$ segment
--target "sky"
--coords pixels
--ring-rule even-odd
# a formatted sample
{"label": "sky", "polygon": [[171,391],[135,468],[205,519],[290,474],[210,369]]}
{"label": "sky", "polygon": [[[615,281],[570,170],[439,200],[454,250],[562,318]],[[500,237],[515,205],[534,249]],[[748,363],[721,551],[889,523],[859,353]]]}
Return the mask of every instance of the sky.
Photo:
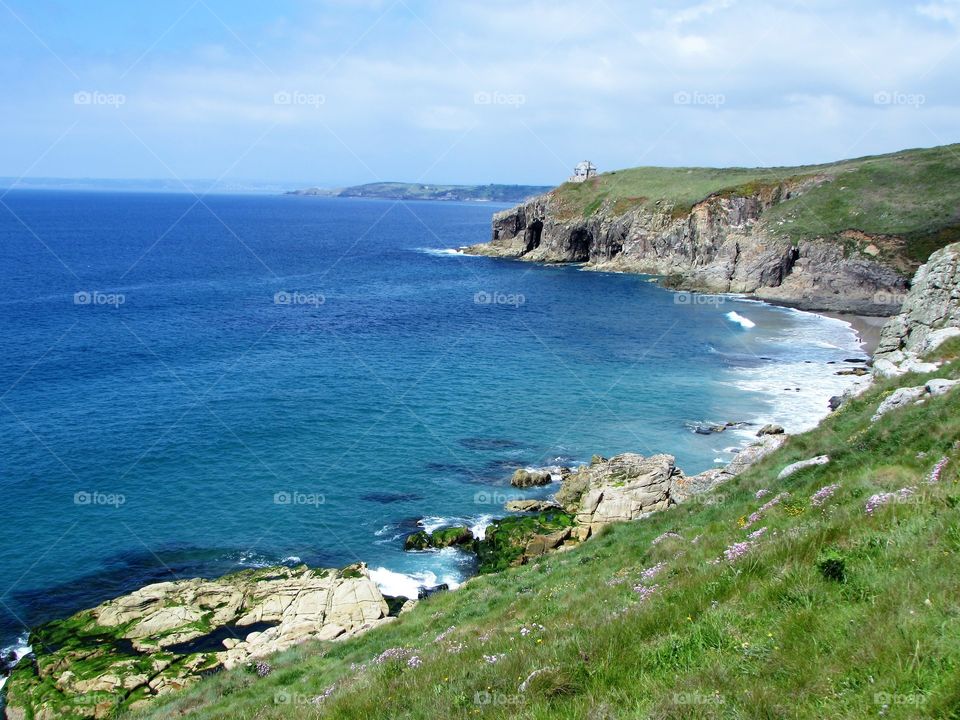
{"label": "sky", "polygon": [[0,0],[0,177],[251,179],[280,184],[338,186],[388,180],[416,182],[558,184],[585,158],[602,171],[641,165],[755,166],[806,164],[959,141],[960,132],[960,0],[701,0],[646,2],[626,0],[458,0],[451,2],[408,0],[166,0],[161,3],[138,0]]}

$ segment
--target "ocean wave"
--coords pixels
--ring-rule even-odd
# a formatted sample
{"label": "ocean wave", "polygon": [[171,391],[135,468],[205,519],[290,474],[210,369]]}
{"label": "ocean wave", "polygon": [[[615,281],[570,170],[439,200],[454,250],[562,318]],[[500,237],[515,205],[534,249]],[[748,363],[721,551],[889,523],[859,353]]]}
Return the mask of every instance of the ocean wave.
{"label": "ocean wave", "polygon": [[407,573],[394,571],[384,567],[380,567],[368,571],[371,579],[376,583],[382,594],[393,597],[405,597],[409,599],[417,599],[422,588],[435,587],[442,584],[446,584],[450,590],[456,589],[462,582],[462,576],[452,572],[444,572],[440,575],[433,571],[428,569]]}
{"label": "ocean wave", "polygon": [[414,249],[418,252],[429,255],[436,256],[455,256],[474,257],[464,253],[461,248],[434,248],[422,247]]}
{"label": "ocean wave", "polygon": [[[23,658],[32,652],[32,648],[29,642],[28,634],[25,633],[17,637],[15,644],[0,649],[0,658],[4,658],[4,664],[7,671],[12,670],[20,661]],[[7,680],[7,676],[3,674],[0,678],[0,691],[2,691]]]}
{"label": "ocean wave", "polygon": [[755,323],[748,318],[741,315],[735,311],[730,311],[724,316],[730,321],[738,324],[745,329],[750,329],[755,327]]}

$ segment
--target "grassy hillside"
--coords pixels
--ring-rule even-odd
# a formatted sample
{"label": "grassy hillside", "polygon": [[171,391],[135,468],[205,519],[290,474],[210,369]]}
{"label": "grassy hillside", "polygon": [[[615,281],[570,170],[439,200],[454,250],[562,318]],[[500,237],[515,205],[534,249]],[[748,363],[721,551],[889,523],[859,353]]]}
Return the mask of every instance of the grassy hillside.
{"label": "grassy hillside", "polygon": [[824,165],[765,168],[678,168],[642,167],[606,173],[584,184],[566,183],[554,191],[565,216],[591,215],[605,205],[618,213],[637,207],[652,209],[671,204],[676,215],[686,214],[693,205],[714,194],[748,193],[789,180],[815,182],[817,186],[769,211],[763,218],[768,232],[796,241],[814,237],[839,238],[844,231],[857,230],[871,234],[892,235],[904,240],[902,252],[912,265],[923,262],[933,250],[960,238],[960,144],[842,161]]}
{"label": "grassy hillside", "polygon": [[[718,490],[716,501],[687,504],[639,521],[616,526],[574,550],[549,556],[534,564],[475,579],[456,592],[432,596],[392,624],[350,642],[306,645],[270,661],[273,671],[261,679],[253,670],[222,673],[152,707],[143,717],[252,718],[340,717],[345,718],[806,718],[960,718],[960,443],[960,390],[869,422],[880,400],[895,386],[891,381],[848,403],[815,430],[791,439],[785,448]],[[787,463],[825,453],[833,460],[778,482],[777,474]],[[912,486],[917,489],[867,513],[870,497]],[[954,360],[935,375],[960,376],[960,361]],[[820,489],[836,484],[835,492],[820,504],[811,499]],[[948,456],[938,482],[925,482],[934,466]],[[896,384],[917,385],[923,378],[908,375]],[[960,346],[954,341],[945,351],[956,358]]]}

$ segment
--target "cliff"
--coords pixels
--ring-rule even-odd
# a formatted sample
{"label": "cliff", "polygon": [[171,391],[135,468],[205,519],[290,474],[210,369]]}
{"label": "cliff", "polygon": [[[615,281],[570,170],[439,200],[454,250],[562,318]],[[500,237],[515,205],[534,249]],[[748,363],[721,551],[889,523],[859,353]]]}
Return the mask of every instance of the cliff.
{"label": "cliff", "polygon": [[935,252],[919,270],[913,280],[912,287],[903,304],[900,313],[891,319],[883,328],[874,363],[875,374],[882,376],[894,376],[911,372],[930,372],[937,367],[928,361],[929,355],[948,341],[960,335],[960,243],[955,243]]}
{"label": "cliff", "polygon": [[493,216],[491,242],[464,248],[466,253],[550,263],[585,263],[586,269],[643,273],[665,276],[664,284],[677,289],[742,293],[804,309],[842,311],[884,316],[896,313],[909,284],[908,279],[929,253],[954,237],[960,189],[943,179],[945,163],[958,164],[945,147],[819,166],[767,169],[641,168],[602,175],[576,187],[567,184]]}

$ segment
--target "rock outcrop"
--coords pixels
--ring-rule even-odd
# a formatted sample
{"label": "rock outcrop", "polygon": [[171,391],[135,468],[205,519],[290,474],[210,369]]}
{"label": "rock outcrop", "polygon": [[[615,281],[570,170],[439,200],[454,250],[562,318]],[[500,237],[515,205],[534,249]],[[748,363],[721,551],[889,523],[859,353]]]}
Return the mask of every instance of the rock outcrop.
{"label": "rock outcrop", "polygon": [[898,309],[889,302],[907,290],[906,278],[876,259],[870,249],[875,247],[868,236],[850,238],[848,242],[814,239],[796,244],[778,237],[765,223],[763,211],[785,200],[796,197],[823,180],[815,178],[760,188],[743,195],[718,193],[687,209],[659,203],[654,211],[641,206],[618,213],[616,206],[605,203],[588,216],[567,217],[555,193],[544,194],[493,216],[492,241],[464,249],[468,253],[553,263],[586,263],[590,269],[647,273],[668,276],[676,289],[743,293],[804,309],[844,311],[875,315],[890,315]]}
{"label": "rock outcrop", "polygon": [[390,620],[387,603],[362,564],[339,571],[280,567],[240,572],[215,580],[193,579],[154,584],[63,620],[39,627],[31,635],[35,656],[18,664],[10,678],[7,711],[9,717],[61,718],[109,716],[117,709],[134,707],[152,697],[177,690],[216,670],[245,664],[310,639],[329,640],[349,638]]}
{"label": "rock outcrop", "polygon": [[938,368],[935,363],[924,362],[924,358],[948,340],[960,335],[960,243],[954,243],[933,253],[928,260],[916,273],[910,291],[902,305],[901,311],[884,326],[874,360],[874,373],[881,376],[897,376],[911,371],[930,372]]}
{"label": "rock outcrop", "polygon": [[531,469],[521,468],[515,471],[511,479],[511,485],[522,488],[549,485],[557,477],[561,474],[562,469],[558,468],[535,468]]}
{"label": "rock outcrop", "polygon": [[902,387],[895,390],[882,401],[870,421],[875,422],[888,413],[912,405],[924,402],[929,397],[936,397],[947,393],[960,383],[957,379],[934,378],[928,381],[925,385],[912,387]]}

